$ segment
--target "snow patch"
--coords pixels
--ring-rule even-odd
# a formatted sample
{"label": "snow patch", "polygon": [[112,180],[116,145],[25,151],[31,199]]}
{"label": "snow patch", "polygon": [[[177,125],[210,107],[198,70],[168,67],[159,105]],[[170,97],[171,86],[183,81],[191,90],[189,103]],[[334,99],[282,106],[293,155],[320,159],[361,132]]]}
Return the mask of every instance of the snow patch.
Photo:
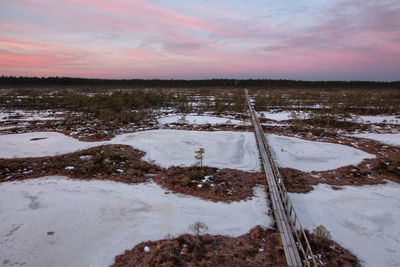
{"label": "snow patch", "polygon": [[257,225],[269,227],[272,221],[267,214],[268,204],[264,187],[254,187],[254,197],[250,200],[228,203],[207,201],[199,198],[177,194],[165,194],[166,190],[154,183],[131,185],[109,181],[83,181],[68,179],[64,177],[52,176],[15,182],[4,182],[0,184],[0,201],[2,221],[0,225],[0,248],[0,258],[2,262],[23,263],[27,266],[106,266],[112,264],[115,256],[143,241],[163,239],[167,234],[178,235],[186,232],[189,225],[201,220],[209,227],[209,233],[213,235],[221,235],[238,236],[244,234]]}
{"label": "snow patch", "polygon": [[[258,112],[258,114],[262,117],[260,118],[264,118],[277,121],[284,121],[293,119],[292,115],[293,113],[293,112],[286,111],[283,111],[279,112],[274,112],[276,113],[268,112]],[[308,115],[307,113],[303,112],[295,111],[294,113],[301,118],[304,119],[306,119]]]}
{"label": "snow patch", "polygon": [[357,165],[364,159],[369,158],[373,158],[376,156],[360,150],[344,145],[330,143],[309,141],[297,138],[267,134],[266,136],[269,142],[273,154],[277,163],[281,167],[293,168],[305,172],[330,170],[349,165]]}
{"label": "snow patch", "polygon": [[400,118],[398,118],[395,116],[358,116],[354,117],[361,123],[370,124],[377,124],[381,123],[390,124],[400,124]]}
{"label": "snow patch", "polygon": [[249,122],[226,118],[210,116],[201,116],[189,115],[185,116],[179,115],[170,115],[172,116],[167,116],[159,118],[158,121],[159,124],[166,124],[177,123],[195,125],[202,125],[207,124],[216,125],[220,125],[224,124],[229,125],[251,125],[251,123]]}
{"label": "snow patch", "polygon": [[363,133],[365,134],[361,134],[349,135],[352,136],[360,138],[364,138],[373,140],[386,144],[391,145],[400,146],[400,134],[385,134],[367,133]]}
{"label": "snow patch", "polygon": [[113,138],[110,142],[116,144],[126,144],[146,152],[144,159],[148,161],[154,160],[159,165],[163,167],[169,167],[174,165],[187,166],[195,165],[197,162],[194,156],[196,151],[201,147],[205,149],[203,165],[220,168],[228,168],[237,169],[245,171],[260,171],[260,163],[258,157],[258,150],[254,134],[250,132],[241,132],[219,131],[214,132],[200,131],[168,130],[153,130],[147,131],[125,134]]}
{"label": "snow patch", "polygon": [[383,185],[365,186],[343,186],[341,190],[332,190],[330,185],[321,184],[315,187],[314,190],[307,194],[299,194],[291,193],[290,197],[300,218],[302,224],[311,231],[317,226],[322,224],[331,232],[333,239],[346,248],[350,250],[365,263],[365,266],[400,266],[400,185],[391,182]]}
{"label": "snow patch", "polygon": [[109,144],[121,144],[128,145],[146,152],[144,159],[149,161],[153,160],[162,167],[167,167],[175,165],[186,166],[191,166],[197,164],[194,156],[196,151],[201,147],[205,149],[204,160],[204,165],[220,168],[229,168],[247,171],[260,171],[260,163],[258,157],[258,150],[254,134],[250,132],[240,132],[218,131],[214,132],[198,131],[168,130],[152,130],[120,135],[115,137],[111,141],[99,142],[83,142],[60,133],[50,132],[40,132],[17,134],[4,135],[0,136],[0,158],[33,157],[53,156],[72,152],[97,146]]}
{"label": "snow patch", "polygon": [[2,135],[0,137],[0,158],[36,157],[51,156],[74,152],[79,150],[102,145],[105,142],[82,142],[78,140],[60,133],[54,132],[32,132],[30,133]]}

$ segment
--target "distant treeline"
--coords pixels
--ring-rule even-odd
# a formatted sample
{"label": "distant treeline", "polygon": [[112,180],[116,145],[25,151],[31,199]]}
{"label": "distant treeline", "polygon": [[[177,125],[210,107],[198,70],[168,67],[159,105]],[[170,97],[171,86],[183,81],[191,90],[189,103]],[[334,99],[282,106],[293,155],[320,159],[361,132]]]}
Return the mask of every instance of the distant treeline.
{"label": "distant treeline", "polygon": [[275,79],[206,79],[202,80],[152,79],[95,79],[81,78],[59,77],[28,77],[0,76],[0,88],[15,87],[42,87],[55,86],[59,87],[78,86],[110,87],[119,88],[195,88],[210,87],[233,88],[262,88],[317,89],[381,89],[400,89],[400,81],[386,82],[364,81],[311,81]]}

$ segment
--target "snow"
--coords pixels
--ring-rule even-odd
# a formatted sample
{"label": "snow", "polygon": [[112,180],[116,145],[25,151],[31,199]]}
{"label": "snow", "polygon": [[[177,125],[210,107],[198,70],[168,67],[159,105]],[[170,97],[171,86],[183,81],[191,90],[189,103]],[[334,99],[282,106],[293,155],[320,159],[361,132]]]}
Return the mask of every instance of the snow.
{"label": "snow", "polygon": [[313,191],[307,194],[290,194],[291,199],[303,225],[310,230],[322,224],[331,232],[333,239],[346,248],[351,250],[356,256],[364,262],[365,266],[400,266],[400,185],[391,182],[383,185],[365,186],[358,187],[348,186],[344,186],[342,190],[332,190],[330,186],[323,184],[316,186]]}
{"label": "snow", "polygon": [[0,225],[0,261],[5,267],[17,264],[28,266],[110,266],[115,256],[143,241],[164,239],[167,234],[177,235],[188,232],[188,226],[200,220],[208,226],[210,234],[237,236],[244,234],[257,225],[269,227],[272,219],[267,215],[267,200],[264,187],[254,187],[255,197],[249,200],[229,203],[207,201],[199,198],[177,194],[164,194],[168,192],[154,183],[131,185],[109,181],[86,181],[72,180],[65,177],[52,176],[15,182],[4,182],[0,184],[0,204],[2,221]]}
{"label": "snow", "polygon": [[[277,121],[281,121],[288,120],[292,119],[291,114],[291,112],[283,111],[285,112],[270,113],[272,112],[259,112],[260,116],[265,118]],[[264,115],[261,115],[262,114]]]}
{"label": "snow", "polygon": [[262,126],[266,126],[279,127],[286,127],[291,126],[287,124],[275,123],[261,123]]}
{"label": "snow", "polygon": [[112,139],[110,143],[130,145],[138,149],[146,152],[144,159],[148,161],[154,160],[156,164],[165,167],[176,165],[185,166],[191,166],[197,163],[194,157],[195,151],[202,147],[205,150],[203,164],[207,166],[221,168],[229,168],[247,171],[260,171],[260,163],[258,157],[258,150],[255,138],[253,132],[241,132],[219,131],[212,132],[202,131],[166,130],[153,130],[120,135]]}
{"label": "snow", "polygon": [[305,172],[330,170],[349,165],[357,165],[364,159],[376,157],[375,155],[369,154],[363,151],[344,145],[330,143],[309,141],[297,138],[267,134],[266,136],[269,142],[273,154],[277,163],[280,167],[297,169]]}
{"label": "snow", "polygon": [[22,126],[18,125],[9,125],[5,126],[0,126],[0,130],[6,130],[15,128],[19,128]]}
{"label": "snow", "polygon": [[[258,112],[260,116],[271,120],[280,121],[290,120],[293,119],[292,114],[293,112],[286,111],[282,111],[280,112],[273,112],[275,113],[269,112]],[[304,118],[304,120],[307,116],[307,113],[297,111],[295,112],[300,118]]]}
{"label": "snow", "polygon": [[400,134],[385,134],[367,133],[363,133],[365,134],[361,134],[349,135],[354,137],[370,139],[383,143],[390,145],[400,146]]}
{"label": "snow", "polygon": [[395,116],[357,116],[356,118],[362,123],[369,123],[373,124],[377,123],[396,124],[400,124],[400,118],[398,118]]}
{"label": "snow", "polygon": [[184,117],[184,121],[180,120],[182,119],[182,115],[170,115],[172,116],[167,116],[159,118],[158,121],[159,124],[165,124],[178,123],[196,125],[202,125],[206,124],[217,125],[225,124],[230,125],[251,125],[251,123],[249,122],[226,118],[210,116],[202,116],[188,115]]}
{"label": "snow", "polygon": [[[54,156],[60,154],[68,153],[88,148],[105,144],[123,144],[128,145],[146,152],[144,159],[150,161],[154,159],[155,163],[163,167],[168,167],[173,165],[188,166],[194,165],[197,162],[194,157],[195,151],[202,147],[205,149],[204,160],[204,165],[220,168],[229,168],[247,171],[260,171],[260,165],[255,137],[253,133],[249,132],[240,132],[218,131],[214,132],[198,131],[166,130],[152,130],[120,135],[107,142],[83,142],[60,133],[50,132],[41,132],[5,135],[0,136],[0,158],[31,157]],[[34,138],[45,138],[38,140],[30,140]]]}
{"label": "snow", "polygon": [[[55,155],[68,153],[104,144],[101,142],[82,142],[78,140],[60,133],[52,132],[34,132],[30,133],[0,135],[0,158],[32,157],[55,156]],[[37,140],[30,140],[36,138],[44,138]]]}
{"label": "snow", "polygon": [[[108,144],[117,144],[130,145],[147,153],[144,159],[150,161],[154,159],[155,163],[163,167],[168,167],[173,165],[188,166],[194,165],[197,162],[194,157],[194,152],[201,147],[205,148],[204,159],[204,165],[220,168],[226,168],[237,169],[247,171],[260,171],[260,165],[256,141],[252,132],[238,132],[220,131],[216,132],[194,131],[168,130],[155,130],[151,131],[145,131],[128,134],[118,135],[110,141],[100,142],[83,142],[61,133],[49,132],[39,132],[18,134],[0,135],[0,158],[36,157],[53,156],[77,151],[83,149]],[[36,138],[44,138],[37,140],[31,140]]]}
{"label": "snow", "polygon": [[[43,111],[31,111],[15,110],[9,111],[3,110],[0,114],[0,121],[12,120],[23,121],[45,120],[57,120],[61,118],[54,116],[63,114],[63,112],[59,112]],[[16,118],[9,118],[15,116],[17,115],[20,117]]]}

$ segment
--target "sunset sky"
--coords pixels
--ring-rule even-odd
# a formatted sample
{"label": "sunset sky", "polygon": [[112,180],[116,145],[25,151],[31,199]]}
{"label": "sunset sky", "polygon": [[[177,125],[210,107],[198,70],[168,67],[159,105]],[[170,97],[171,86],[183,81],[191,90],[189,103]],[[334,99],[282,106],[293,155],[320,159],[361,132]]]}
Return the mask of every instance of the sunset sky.
{"label": "sunset sky", "polygon": [[185,79],[222,78],[273,78],[315,80],[400,80],[400,0],[258,0],[187,0],[183,1],[166,0],[0,0],[0,75],[96,77],[103,78],[181,78]]}

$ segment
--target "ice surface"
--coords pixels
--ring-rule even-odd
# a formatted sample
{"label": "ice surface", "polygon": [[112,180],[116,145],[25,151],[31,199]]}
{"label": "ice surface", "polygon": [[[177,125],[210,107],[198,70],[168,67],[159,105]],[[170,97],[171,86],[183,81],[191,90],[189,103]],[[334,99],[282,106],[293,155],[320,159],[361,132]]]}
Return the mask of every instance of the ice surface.
{"label": "ice surface", "polygon": [[364,159],[369,158],[373,158],[376,156],[363,151],[344,145],[330,143],[309,141],[297,138],[267,134],[266,136],[270,144],[274,156],[277,163],[280,167],[294,168],[305,172],[330,170],[349,165],[357,165]]}
{"label": "ice surface", "polygon": [[147,153],[145,157],[146,160],[154,160],[156,164],[164,167],[168,167],[174,165],[189,166],[194,165],[196,161],[194,157],[195,151],[202,147],[205,149],[204,158],[204,165],[220,168],[229,168],[247,171],[260,171],[260,165],[257,147],[253,132],[240,132],[218,131],[213,132],[199,131],[165,130],[152,130],[120,135],[107,142],[82,142],[60,133],[50,132],[40,132],[4,135],[0,136],[0,158],[31,157],[52,156],[76,151],[104,144],[121,144],[130,145]]}
{"label": "ice surface", "polygon": [[[280,112],[273,113],[271,112],[259,112],[258,111],[259,115],[263,114],[263,117],[269,119],[277,121],[282,121],[294,119],[292,117],[292,113],[294,112],[288,111],[282,111]],[[304,112],[295,111],[294,113],[301,118],[306,119],[308,114]]]}
{"label": "ice surface", "polygon": [[351,250],[357,257],[363,261],[366,266],[400,266],[400,184],[389,183],[384,185],[364,186],[359,187],[347,186],[343,187],[343,190],[332,190],[330,186],[323,184],[316,186],[314,190],[307,194],[290,194],[291,199],[303,225],[310,230],[322,224],[331,232],[333,239],[346,248]]}
{"label": "ice surface", "polygon": [[15,182],[0,182],[0,212],[1,216],[0,233],[0,262],[5,266],[19,265],[30,266],[110,266],[115,256],[143,241],[163,239],[168,233],[176,236],[189,231],[188,226],[201,219],[209,228],[209,233],[236,236],[246,233],[257,224],[269,228],[272,219],[267,215],[267,198],[263,187],[254,188],[255,197],[250,200],[228,203],[207,201],[199,198],[177,194],[165,194],[166,191],[154,183],[131,185],[109,181],[81,181],[54,176]]}
{"label": "ice surface", "polygon": [[168,116],[162,117],[158,119],[158,123],[161,124],[180,123],[184,124],[199,125],[209,124],[214,125],[222,124],[233,125],[250,125],[252,124],[248,121],[244,121],[226,118],[210,116],[202,116],[188,115],[183,118],[186,120],[182,120],[182,115],[172,115]]}
{"label": "ice surface", "polygon": [[273,113],[267,112],[259,112],[259,114],[263,114],[264,116],[262,117],[269,119],[277,121],[281,121],[288,120],[292,119],[291,114],[291,112],[284,111],[284,112]]}
{"label": "ice surface", "polygon": [[79,150],[101,145],[103,142],[82,142],[78,140],[60,133],[54,132],[33,132],[31,133],[14,134],[4,135],[0,135],[0,158],[31,157],[53,156],[73,152]]}
{"label": "ice surface", "polygon": [[363,133],[365,134],[360,134],[350,135],[352,136],[362,138],[370,139],[383,143],[387,144],[392,145],[400,146],[400,134],[385,134],[367,133]]}
{"label": "ice surface", "polygon": [[203,164],[209,166],[220,168],[229,168],[247,171],[260,171],[260,163],[258,157],[258,150],[255,138],[253,132],[241,132],[219,131],[212,132],[202,131],[162,130],[153,130],[151,131],[146,131],[120,135],[111,140],[112,143],[125,144],[130,145],[147,153],[145,157],[146,160],[154,160],[159,165],[163,167],[168,167],[174,165],[189,166],[193,165],[197,162],[194,157],[195,151],[202,147],[205,150]]}

